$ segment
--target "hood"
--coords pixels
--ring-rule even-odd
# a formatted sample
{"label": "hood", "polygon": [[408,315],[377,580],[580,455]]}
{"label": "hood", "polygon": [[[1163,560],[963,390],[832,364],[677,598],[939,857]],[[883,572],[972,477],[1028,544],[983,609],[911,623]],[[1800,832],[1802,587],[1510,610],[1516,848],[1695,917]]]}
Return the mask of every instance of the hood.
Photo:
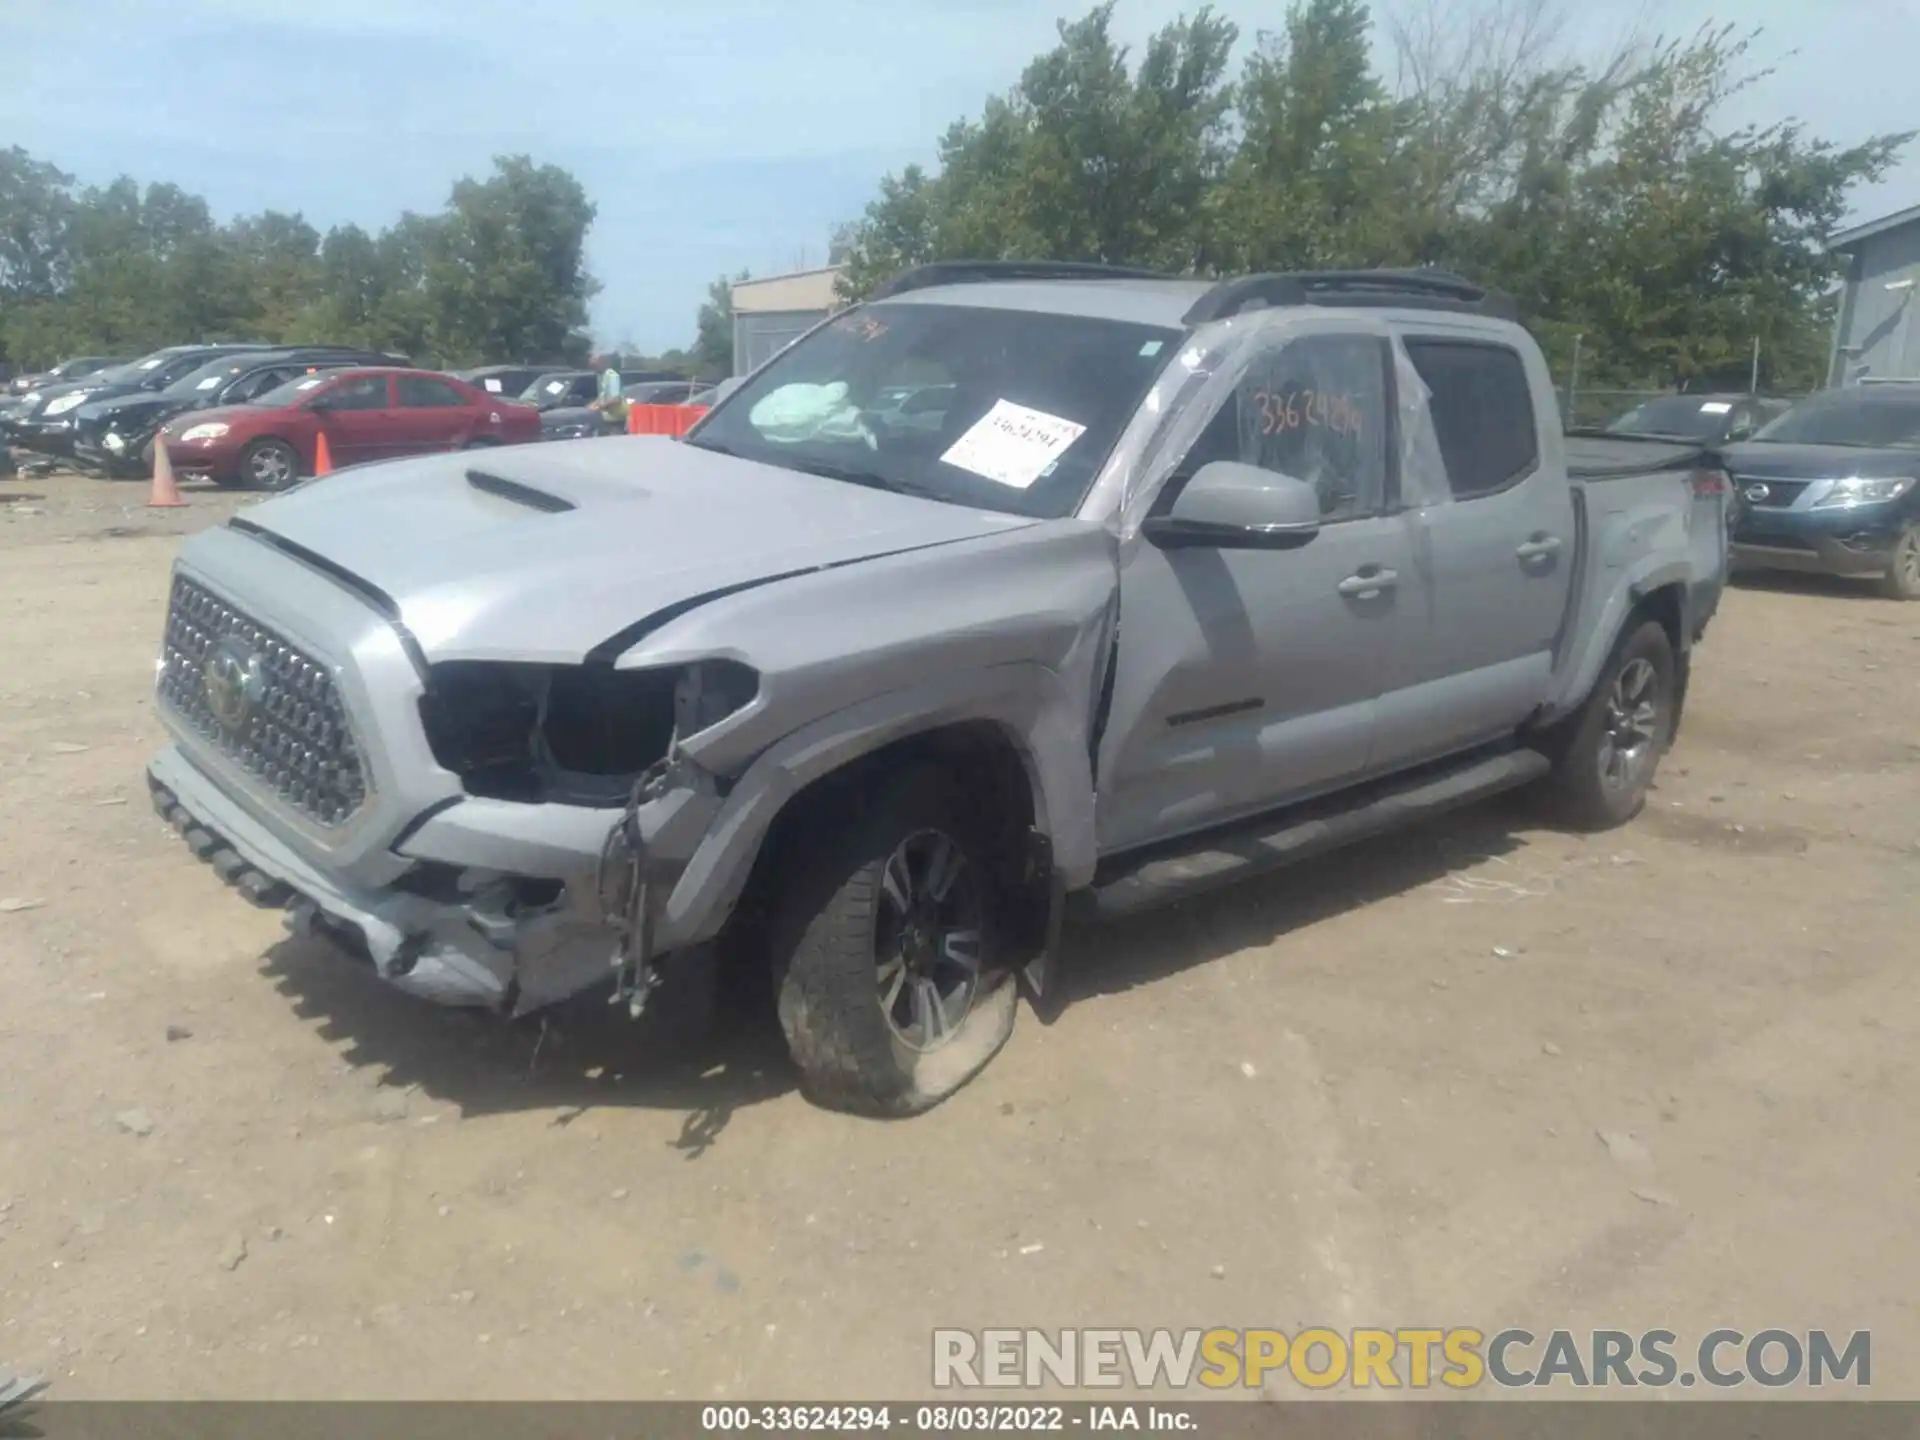
{"label": "hood", "polygon": [[622,437],[591,445],[533,445],[393,462],[340,472],[250,509],[238,524],[318,557],[385,595],[430,661],[465,659],[578,662],[600,647],[603,659],[635,644],[644,621],[665,621],[712,597],[809,571],[1024,528],[1033,520],[899,495],[718,454],[660,437]]}
{"label": "hood", "polygon": [[1920,449],[1894,447],[1886,448],[1758,442],[1748,441],[1723,448],[1723,454],[1731,473],[1737,478],[1807,480],[1856,476],[1869,478],[1920,475]]}
{"label": "hood", "polygon": [[[86,396],[86,403],[96,403],[101,400],[121,396],[154,393],[144,391],[136,384],[124,382],[110,384],[88,379],[64,382],[31,391],[41,397],[36,405],[21,408],[22,418],[33,418],[43,413],[52,402],[65,396],[81,394]],[[72,415],[71,410],[62,414]]]}
{"label": "hood", "polygon": [[189,408],[191,401],[177,396],[168,396],[155,392],[136,391],[90,398],[73,413],[82,420],[91,422],[133,416],[147,416]]}
{"label": "hood", "polygon": [[240,421],[280,412],[260,406],[240,404],[235,404],[196,410],[180,407],[185,413],[176,413],[169,417],[167,429],[171,438],[178,438],[175,427],[184,428],[187,424],[197,425],[215,421],[233,424]]}

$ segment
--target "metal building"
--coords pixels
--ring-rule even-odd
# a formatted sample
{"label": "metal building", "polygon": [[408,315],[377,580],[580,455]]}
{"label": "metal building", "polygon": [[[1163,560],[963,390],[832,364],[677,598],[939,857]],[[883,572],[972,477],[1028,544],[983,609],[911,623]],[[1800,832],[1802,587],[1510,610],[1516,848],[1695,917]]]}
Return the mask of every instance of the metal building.
{"label": "metal building", "polygon": [[783,275],[735,282],[731,289],[733,316],[733,375],[747,374],[842,305],[834,289],[841,267],[834,266]]}
{"label": "metal building", "polygon": [[1829,384],[1840,385],[1867,379],[1920,379],[1920,302],[1915,301],[1916,280],[1920,280],[1920,205],[1838,233],[1828,244],[1829,252],[1845,257],[1846,267],[1829,369]]}

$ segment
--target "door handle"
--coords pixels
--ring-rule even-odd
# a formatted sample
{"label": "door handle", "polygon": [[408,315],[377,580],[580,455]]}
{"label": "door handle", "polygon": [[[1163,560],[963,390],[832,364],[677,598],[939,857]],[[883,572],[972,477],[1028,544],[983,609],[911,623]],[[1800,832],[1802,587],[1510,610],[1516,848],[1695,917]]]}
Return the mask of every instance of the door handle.
{"label": "door handle", "polygon": [[1369,599],[1396,588],[1398,583],[1398,572],[1388,569],[1372,569],[1348,577],[1336,585],[1338,594],[1352,598]]}
{"label": "door handle", "polygon": [[1558,537],[1547,535],[1534,537],[1518,547],[1516,552],[1517,557],[1524,561],[1531,561],[1548,557],[1555,554],[1561,549],[1562,543]]}

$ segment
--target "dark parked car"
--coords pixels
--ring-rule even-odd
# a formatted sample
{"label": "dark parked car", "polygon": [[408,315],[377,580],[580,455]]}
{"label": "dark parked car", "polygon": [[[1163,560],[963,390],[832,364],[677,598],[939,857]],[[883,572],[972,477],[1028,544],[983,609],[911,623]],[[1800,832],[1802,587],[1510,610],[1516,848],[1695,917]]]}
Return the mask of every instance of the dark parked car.
{"label": "dark parked car", "polygon": [[1605,434],[1686,441],[1707,445],[1736,442],[1751,437],[1760,427],[1785,413],[1793,403],[1788,400],[1740,393],[1666,394],[1643,402],[1604,426]]}
{"label": "dark parked car", "polygon": [[541,375],[517,395],[520,403],[530,404],[543,411],[559,408],[585,406],[597,399],[599,379],[597,373],[590,370],[562,370]]}
{"label": "dark parked car", "polygon": [[161,392],[178,379],[210,361],[234,354],[269,351],[272,347],[260,344],[210,344],[167,347],[124,365],[108,368],[87,377],[31,390],[13,412],[0,420],[0,436],[22,447],[54,455],[71,454],[75,412],[85,403],[111,396]]}
{"label": "dark parked car", "polygon": [[703,387],[699,383],[681,379],[658,381],[629,381],[623,376],[622,399],[635,404],[679,405],[685,403]]}
{"label": "dark parked car", "polygon": [[493,365],[452,372],[454,377],[490,395],[509,400],[521,396],[526,389],[544,376],[555,373],[560,367],[549,365]]}
{"label": "dark parked car", "polygon": [[125,364],[127,357],[81,356],[64,360],[44,371],[22,373],[11,378],[6,387],[8,394],[21,395],[36,388],[81,379],[112,367]]}
{"label": "dark parked car", "polygon": [[349,369],[302,376],[251,401],[177,417],[162,428],[161,437],[177,474],[208,476],[223,485],[282,491],[314,472],[318,440],[324,434],[333,466],[343,466],[433,452],[526,442],[539,439],[539,416],[532,408],[488,394],[449,375],[390,367]]}
{"label": "dark parked car", "polygon": [[1811,396],[1759,431],[1749,442],[1728,447],[1724,454],[1736,490],[1732,556],[1735,566],[1878,579],[1885,594],[1901,600],[1920,600],[1920,382],[1834,389]]}
{"label": "dark parked car", "polygon": [[569,405],[545,408],[540,411],[540,439],[545,440],[566,440],[602,437],[624,433],[624,426],[609,417],[605,411],[582,405]]}
{"label": "dark parked car", "polygon": [[332,346],[317,346],[220,357],[184,375],[159,394],[145,391],[88,401],[75,411],[72,450],[75,459],[119,478],[137,478],[150,473],[154,438],[161,425],[181,414],[249,401],[304,375],[324,369],[391,363],[384,353]]}

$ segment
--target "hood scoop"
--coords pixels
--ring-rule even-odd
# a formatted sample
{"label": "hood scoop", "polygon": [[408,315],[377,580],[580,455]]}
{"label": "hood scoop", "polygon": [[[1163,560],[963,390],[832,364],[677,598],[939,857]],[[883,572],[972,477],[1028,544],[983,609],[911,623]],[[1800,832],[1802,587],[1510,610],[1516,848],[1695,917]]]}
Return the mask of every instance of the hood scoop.
{"label": "hood scoop", "polygon": [[465,471],[466,482],[477,490],[543,513],[554,514],[569,512],[577,508],[574,503],[562,497],[525,483],[503,477],[475,468],[471,468]]}

